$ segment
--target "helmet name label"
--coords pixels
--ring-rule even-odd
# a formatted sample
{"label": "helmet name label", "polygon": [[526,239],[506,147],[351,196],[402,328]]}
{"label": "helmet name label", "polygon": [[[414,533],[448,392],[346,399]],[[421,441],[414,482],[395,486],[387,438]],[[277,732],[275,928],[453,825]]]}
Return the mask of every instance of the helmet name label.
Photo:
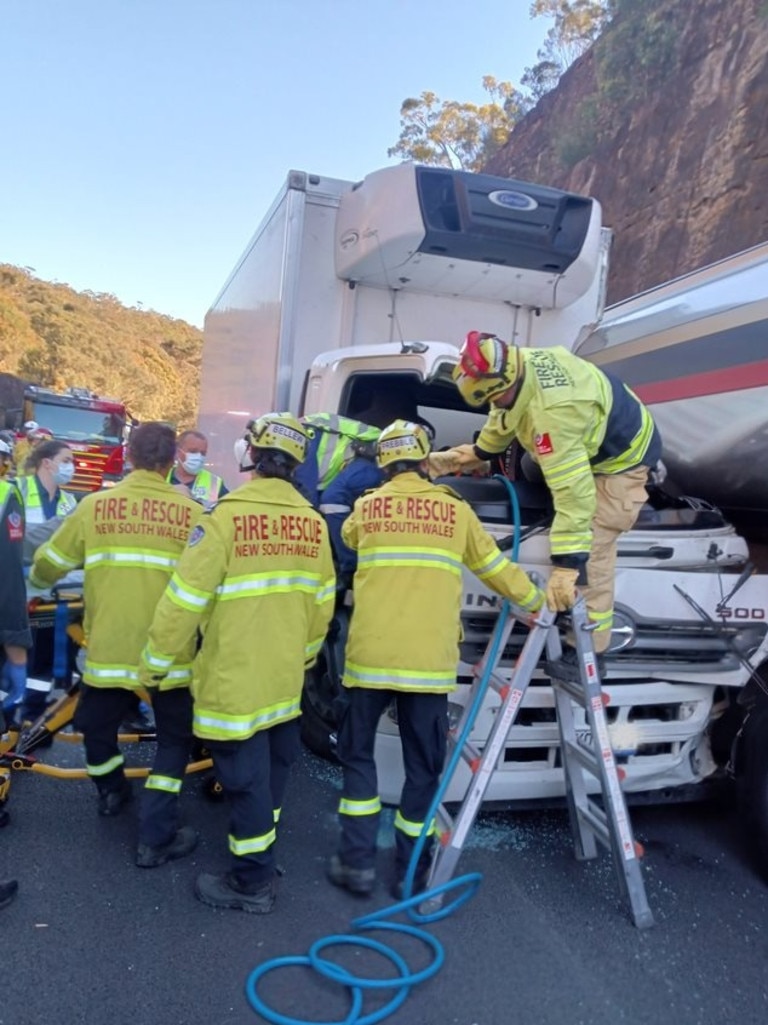
{"label": "helmet name label", "polygon": [[397,450],[402,448],[406,450],[417,447],[417,439],[412,435],[403,435],[397,437],[384,440],[379,442],[379,449],[383,452]]}
{"label": "helmet name label", "polygon": [[272,432],[276,435],[284,437],[299,446],[304,446],[307,440],[303,434],[278,422],[273,422],[270,426]]}

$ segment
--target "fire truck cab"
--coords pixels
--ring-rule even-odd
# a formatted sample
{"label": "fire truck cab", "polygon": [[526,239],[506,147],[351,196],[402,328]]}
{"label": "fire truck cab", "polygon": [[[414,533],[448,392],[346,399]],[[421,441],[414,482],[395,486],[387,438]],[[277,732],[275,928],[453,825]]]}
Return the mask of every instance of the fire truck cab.
{"label": "fire truck cab", "polygon": [[66,442],[74,452],[76,473],[67,490],[84,493],[113,485],[124,476],[124,448],[131,421],[124,404],[118,400],[97,395],[85,388],[71,387],[60,392],[37,386],[29,385],[24,388],[22,422],[33,421],[51,430],[55,439]]}

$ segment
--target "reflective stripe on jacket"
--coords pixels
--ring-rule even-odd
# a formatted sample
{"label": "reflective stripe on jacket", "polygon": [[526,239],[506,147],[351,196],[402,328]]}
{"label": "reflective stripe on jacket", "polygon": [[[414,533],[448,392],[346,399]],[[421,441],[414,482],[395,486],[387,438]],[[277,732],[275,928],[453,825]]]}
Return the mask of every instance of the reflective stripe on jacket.
{"label": "reflective stripe on jacket", "polygon": [[258,731],[299,716],[305,667],[315,662],[335,605],[335,580],[327,528],[322,518],[289,482],[258,477],[231,492],[200,522],[157,608],[144,655],[143,680],[162,675],[201,628],[204,640],[194,665],[194,731],[199,737],[218,740],[244,740]]}
{"label": "reflective stripe on jacket", "polygon": [[[83,681],[95,687],[139,687],[138,666],[154,611],[183,550],[191,530],[203,513],[198,504],[178,492],[158,474],[136,469],[113,488],[87,495],[48,541],[37,550],[29,580],[37,586],[48,586],[73,569],[84,567],[85,632],[87,643]],[[194,640],[190,642],[170,669],[165,687],[190,684]]]}
{"label": "reflective stripe on jacket", "polygon": [[560,346],[546,349],[520,349],[525,373],[521,389],[511,409],[493,408],[475,444],[481,454],[502,453],[515,438],[540,466],[553,498],[555,516],[550,534],[551,556],[588,555],[592,544],[592,522],[596,509],[595,474],[619,474],[642,465],[653,467],[661,456],[661,440],[649,411],[626,385]]}
{"label": "reflective stripe on jacket", "polygon": [[358,566],[354,580],[354,609],[346,651],[344,686],[444,693],[454,689],[459,652],[462,569],[464,565],[489,587],[529,611],[541,606],[542,595],[523,571],[504,556],[468,504],[448,488],[433,485],[414,472],[400,474],[357,501],[341,532],[345,543],[358,551]]}

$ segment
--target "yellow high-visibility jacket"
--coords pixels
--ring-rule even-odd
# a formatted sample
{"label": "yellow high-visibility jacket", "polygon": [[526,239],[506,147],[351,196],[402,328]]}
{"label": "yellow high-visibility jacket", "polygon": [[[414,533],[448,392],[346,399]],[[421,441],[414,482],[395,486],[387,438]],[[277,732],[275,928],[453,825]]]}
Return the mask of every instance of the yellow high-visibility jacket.
{"label": "yellow high-visibility jacket", "polygon": [[521,568],[507,560],[481,524],[471,507],[447,487],[434,485],[414,472],[405,472],[357,500],[353,512],[341,528],[344,542],[359,553],[353,586],[354,607],[346,650],[344,686],[441,693],[456,689],[463,564],[494,591],[530,611],[540,608],[544,597]]}
{"label": "yellow high-visibility jacket", "polygon": [[493,408],[474,446],[481,459],[504,451],[515,438],[539,465],[553,498],[555,515],[550,535],[552,561],[575,555],[584,561],[592,546],[592,523],[596,506],[595,474],[618,474],[642,465],[653,467],[661,457],[661,440],[649,411],[626,385],[560,346],[544,349],[521,349],[525,377],[512,409]]}
{"label": "yellow high-visibility jacket", "polygon": [[[29,579],[35,586],[48,586],[73,569],[84,567],[84,629],[87,645],[83,682],[95,687],[137,688],[139,662],[156,605],[162,595],[192,530],[202,514],[201,506],[176,491],[160,474],[137,469],[113,488],[87,495],[48,541],[37,550]],[[190,685],[194,638],[178,653],[178,660],[168,673],[166,686]]]}
{"label": "yellow high-visibility jacket", "polygon": [[194,729],[197,736],[213,740],[244,740],[261,730],[299,716],[305,668],[314,663],[325,636],[335,605],[335,575],[325,521],[288,481],[256,478],[228,494],[199,523],[157,608],[144,656],[141,678],[148,684],[163,676],[200,627],[204,640],[193,669]]}

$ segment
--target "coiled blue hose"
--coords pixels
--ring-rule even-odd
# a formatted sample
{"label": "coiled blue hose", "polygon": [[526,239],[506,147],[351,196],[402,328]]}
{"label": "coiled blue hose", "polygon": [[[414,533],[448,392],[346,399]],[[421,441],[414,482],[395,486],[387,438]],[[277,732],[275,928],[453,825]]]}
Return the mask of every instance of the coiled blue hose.
{"label": "coiled blue hose", "polygon": [[[488,657],[472,703],[414,847],[403,884],[404,900],[355,920],[350,924],[357,930],[383,930],[407,935],[425,944],[433,953],[433,961],[418,973],[410,973],[404,959],[391,946],[358,934],[333,934],[316,941],[306,955],[288,956],[272,959],[256,967],[247,978],[245,987],[246,997],[253,1010],[275,1025],[375,1025],[390,1015],[404,1003],[412,987],[434,976],[443,965],[445,957],[443,945],[428,932],[417,927],[444,919],[473,897],[483,877],[480,873],[465,874],[415,896],[411,895],[417,867],[432,824],[487,692],[493,667],[498,660],[505,620],[510,611],[510,603],[504,600],[492,636]],[[302,965],[311,967],[323,977],[347,987],[351,994],[351,1007],[345,1019],[334,1021],[317,1022],[284,1015],[265,1003],[257,991],[258,983],[268,973],[279,968]],[[358,976],[320,955],[328,946],[358,946],[375,951],[392,962],[401,975],[395,979],[371,979]],[[396,989],[395,996],[376,1012],[361,1016],[365,990]],[[520,544],[520,506],[514,487],[505,477],[497,476],[507,486],[513,511],[514,527],[512,561],[517,561]],[[421,914],[418,907],[455,890],[463,890],[451,901],[432,912]],[[403,912],[415,925],[388,920]]]}
{"label": "coiled blue hose", "polygon": [[[472,897],[483,877],[478,873],[470,873],[423,893],[353,921],[352,927],[361,930],[383,930],[408,935],[425,944],[433,954],[432,962],[419,972],[410,973],[406,962],[392,947],[373,939],[356,934],[333,934],[316,941],[306,955],[275,958],[255,968],[246,979],[246,996],[253,1009],[268,1021],[281,1025],[374,1025],[390,1015],[403,1004],[413,986],[435,975],[442,966],[445,956],[442,944],[428,932],[413,925],[388,920],[405,909],[417,921],[425,924],[447,916]],[[316,1022],[284,1015],[266,1004],[257,991],[258,983],[263,976],[277,968],[302,965],[312,967],[322,976],[347,987],[351,991],[352,1003],[347,1017],[337,1021]],[[391,961],[400,973],[398,978],[381,980],[357,976],[320,955],[327,947],[349,945],[375,951]],[[449,905],[432,914],[420,915],[414,908],[434,896],[440,895],[460,887],[467,887]],[[395,989],[395,996],[377,1011],[361,1016],[365,990]]]}

